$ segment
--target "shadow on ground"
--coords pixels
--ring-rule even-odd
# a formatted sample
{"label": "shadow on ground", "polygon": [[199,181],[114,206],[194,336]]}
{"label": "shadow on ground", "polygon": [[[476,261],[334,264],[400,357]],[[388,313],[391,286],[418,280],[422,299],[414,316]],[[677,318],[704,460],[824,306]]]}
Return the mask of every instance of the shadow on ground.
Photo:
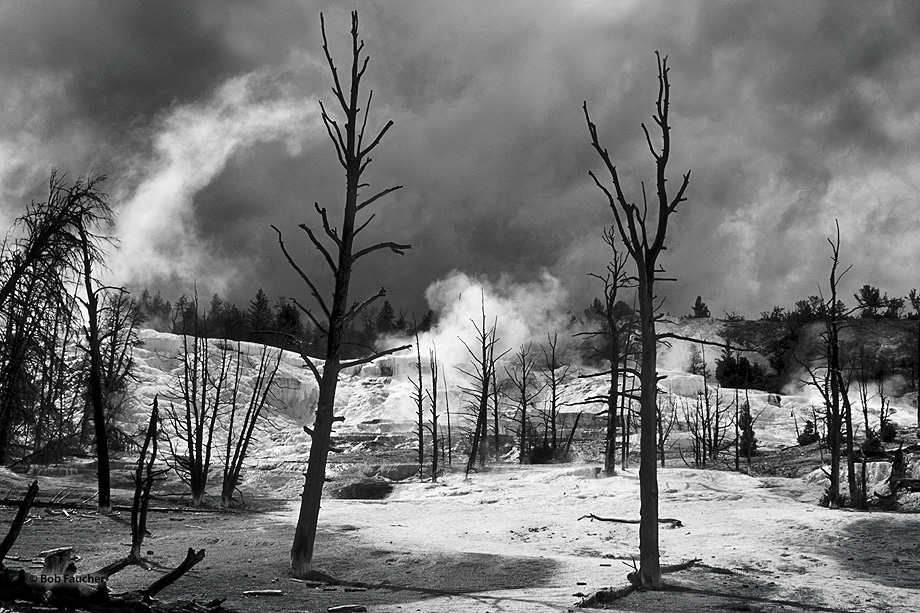
{"label": "shadow on ground", "polygon": [[673,613],[737,611],[763,613],[782,611],[810,613],[839,613],[839,609],[822,605],[820,592],[812,590],[800,590],[791,598],[780,594],[777,585],[751,572],[730,571],[705,565],[697,565],[690,569],[665,576],[665,588],[660,591],[634,591],[623,598],[609,604],[607,608],[618,611],[649,612],[667,611]]}
{"label": "shadow on ground", "polygon": [[920,514],[872,513],[852,522],[843,529],[840,537],[824,545],[823,552],[836,560],[849,572],[885,586],[910,589],[920,589],[920,550],[916,547],[920,540]]}
{"label": "shadow on ground", "polygon": [[[502,611],[495,597],[481,597],[481,591],[521,590],[520,598],[509,599],[515,610],[528,610],[527,603],[538,604],[527,590],[551,585],[557,567],[551,559],[471,553],[419,552],[396,543],[370,543],[363,539],[360,530],[352,526],[322,527],[316,544],[315,568],[331,577],[326,581],[293,581],[288,574],[294,525],[270,513],[178,512],[150,514],[148,526],[151,534],[144,540],[143,553],[150,570],[131,566],[114,577],[109,586],[116,591],[135,589],[147,585],[182,559],[189,547],[206,549],[205,560],[160,594],[166,601],[226,599],[226,606],[234,610],[250,612],[317,611],[344,604],[379,605],[411,603],[437,598],[459,599],[481,604],[485,610]],[[60,510],[34,509],[12,552],[11,567],[25,566],[42,551],[67,545],[81,558],[78,569],[91,571],[124,557],[130,545],[130,530],[123,515],[101,516],[87,512],[63,514]],[[0,525],[8,525],[16,509],[9,507],[0,510]],[[246,595],[246,591],[280,590],[281,595]]]}

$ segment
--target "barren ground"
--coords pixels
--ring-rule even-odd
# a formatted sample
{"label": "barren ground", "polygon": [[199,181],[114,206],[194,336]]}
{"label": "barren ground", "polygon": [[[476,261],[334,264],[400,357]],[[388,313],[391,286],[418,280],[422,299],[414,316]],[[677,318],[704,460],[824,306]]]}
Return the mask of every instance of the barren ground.
{"label": "barren ground", "polygon": [[[189,546],[207,549],[207,558],[188,575],[160,594],[163,599],[227,597],[226,605],[238,611],[319,612],[340,604],[362,604],[371,612],[421,611],[518,612],[569,611],[584,595],[606,586],[625,587],[629,560],[638,554],[636,525],[579,520],[584,515],[638,518],[638,480],[635,468],[611,478],[595,478],[595,463],[546,466],[499,465],[464,481],[462,473],[449,473],[437,483],[401,482],[386,501],[324,500],[315,566],[336,579],[331,583],[294,582],[286,574],[298,504],[292,495],[300,475],[276,475],[257,492],[250,492],[251,511],[152,512],[144,550],[154,570],[123,570],[111,583],[114,590],[131,589],[152,581],[152,574],[179,563]],[[695,568],[665,575],[670,590],[632,594],[612,605],[622,611],[914,611],[920,608],[920,516],[877,512],[829,511],[816,504],[822,489],[798,478],[752,477],[730,472],[666,468],[659,473],[660,516],[681,519],[684,527],[660,530],[662,565],[701,559]],[[37,507],[13,549],[8,566],[26,566],[40,551],[65,545],[75,547],[81,569],[92,570],[125,555],[130,539],[129,512],[104,518],[84,509],[62,510]],[[40,477],[42,501],[65,489],[77,488],[67,499],[75,502],[90,496],[95,486],[83,472],[67,477]],[[14,498],[25,490],[26,478],[3,472],[3,488]],[[245,596],[244,590],[281,589],[283,596]],[[15,508],[2,507],[0,521],[8,525]],[[115,492],[116,502],[128,501],[128,489]]]}

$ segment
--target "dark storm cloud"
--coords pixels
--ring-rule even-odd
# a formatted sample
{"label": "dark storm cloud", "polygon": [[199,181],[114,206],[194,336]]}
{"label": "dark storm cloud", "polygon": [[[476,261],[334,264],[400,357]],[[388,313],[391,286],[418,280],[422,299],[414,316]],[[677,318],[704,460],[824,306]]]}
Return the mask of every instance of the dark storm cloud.
{"label": "dark storm cloud", "polygon": [[[889,262],[920,261],[917,210],[920,79],[920,9],[912,2],[581,2],[361,2],[361,30],[371,56],[366,83],[375,89],[372,126],[395,120],[367,175],[374,188],[405,184],[381,209],[365,240],[404,240],[414,245],[409,254],[363,262],[357,276],[361,293],[386,284],[394,301],[420,310],[425,287],[453,270],[536,282],[546,271],[560,278],[576,311],[598,291],[584,273],[602,270],[608,255],[598,233],[613,217],[585,172],[600,168],[589,146],[581,105],[585,100],[634,200],[641,180],[653,180],[651,160],[639,124],[649,120],[656,94],[654,50],[670,54],[674,136],[672,184],[691,167],[690,201],[676,214],[665,263],[679,281],[665,288],[671,312],[684,313],[700,293],[715,311],[741,310],[751,314],[814,292],[826,275],[826,242],[837,216],[854,263],[853,283],[874,282],[896,295],[917,284]],[[110,191],[123,201],[124,274],[148,283],[170,277],[249,297],[261,285],[271,294],[292,295],[301,290],[279,254],[270,223],[280,226],[310,270],[322,271],[309,249],[300,249],[297,222],[314,222],[313,200],[333,210],[341,201],[341,171],[317,121],[315,96],[331,99],[319,38],[318,12],[324,9],[335,57],[346,63],[349,5],[292,2],[10,3],[0,9],[0,160],[0,190],[9,217],[53,165],[83,174],[91,167],[111,174]]]}

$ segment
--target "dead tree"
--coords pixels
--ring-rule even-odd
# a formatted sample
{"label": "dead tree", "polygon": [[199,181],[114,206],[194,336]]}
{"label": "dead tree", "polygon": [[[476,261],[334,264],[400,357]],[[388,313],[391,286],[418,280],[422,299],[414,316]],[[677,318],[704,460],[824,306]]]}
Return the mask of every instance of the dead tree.
{"label": "dead tree", "polygon": [[147,532],[146,525],[151,489],[156,479],[166,473],[168,469],[154,470],[157,455],[159,420],[158,396],[155,396],[150,419],[143,444],[140,452],[134,477],[135,481],[135,490],[131,515],[132,543],[128,559],[132,563],[139,563],[141,559],[141,547]]}
{"label": "dead tree", "polygon": [[[227,403],[229,416],[227,425],[222,484],[221,507],[230,507],[233,503],[233,495],[236,490],[252,438],[264,411],[270,407],[276,385],[276,378],[282,358],[282,350],[262,346],[248,398],[241,402],[240,381],[244,356],[241,350],[241,345],[237,341],[236,350],[236,368],[232,390]],[[239,404],[245,404],[240,416]]]}
{"label": "dead tree", "polygon": [[190,488],[192,506],[199,506],[203,503],[210,471],[217,427],[225,407],[233,405],[237,399],[231,376],[234,360],[234,352],[231,344],[217,343],[216,352],[211,352],[211,341],[208,336],[208,315],[198,316],[196,296],[191,308],[194,314],[186,324],[192,328],[182,328],[182,350],[178,357],[181,367],[177,371],[172,394],[174,400],[166,411],[166,420],[171,430],[165,437],[170,453],[169,465]]}
{"label": "dead tree", "polygon": [[109,429],[112,421],[121,411],[125,402],[129,385],[135,380],[133,349],[139,344],[138,331],[142,318],[137,301],[123,288],[107,288],[102,301],[100,315],[100,340],[103,400]]}
{"label": "dead tree", "polygon": [[36,268],[46,268],[50,265],[63,265],[74,271],[80,271],[80,228],[88,229],[98,226],[97,222],[110,218],[111,213],[104,194],[99,189],[101,183],[105,180],[104,176],[90,177],[86,180],[78,180],[68,188],[64,177],[53,171],[49,181],[49,195],[45,202],[31,204],[24,215],[16,220],[15,225],[24,228],[24,237],[5,249],[0,260],[3,281],[0,285],[0,309],[4,305],[24,275]]}
{"label": "dead tree", "polygon": [[[33,455],[43,449],[45,436],[44,427],[51,414],[65,410],[59,401],[69,397],[75,402],[84,397],[82,391],[85,381],[80,377],[58,377],[56,372],[62,369],[72,372],[76,370],[69,364],[58,362],[58,355],[65,361],[69,358],[57,333],[63,333],[74,346],[76,338],[74,331],[79,310],[74,303],[62,305],[56,296],[66,295],[66,271],[55,265],[27,271],[3,305],[2,338],[0,342],[0,459],[6,461],[14,446],[34,449]],[[57,417],[59,440],[71,434],[73,418],[60,412]],[[32,436],[34,443],[29,446],[28,429],[33,422],[35,426]]]}
{"label": "dead tree", "polygon": [[664,467],[666,460],[665,455],[667,442],[672,431],[677,421],[677,417],[676,404],[672,394],[668,394],[668,401],[667,405],[669,410],[665,411],[661,405],[663,403],[658,403],[657,420],[658,439],[657,444],[661,467]]}
{"label": "dead tree", "polygon": [[446,421],[446,434],[447,456],[448,467],[452,465],[452,441],[449,400],[449,390],[447,386],[446,373],[446,369],[442,369],[442,379],[444,383],[445,413]]}
{"label": "dead tree", "polygon": [[429,402],[430,412],[430,420],[428,426],[432,441],[431,469],[432,473],[432,482],[436,482],[438,474],[438,458],[439,446],[443,445],[443,441],[439,435],[438,424],[439,413],[438,412],[438,362],[437,358],[436,347],[433,346],[429,351],[429,361],[431,377],[431,386],[427,393]]}
{"label": "dead tree", "polygon": [[549,393],[544,404],[548,407],[543,412],[545,425],[544,436],[544,446],[548,448],[551,456],[555,457],[559,450],[559,428],[560,388],[568,377],[569,365],[561,363],[558,348],[558,333],[554,330],[552,334],[547,333],[547,345],[539,345],[543,356],[543,367],[541,373],[545,382],[544,388]]}
{"label": "dead tree", "polygon": [[824,315],[824,329],[822,339],[824,345],[823,368],[820,372],[810,364],[799,359],[800,364],[805,368],[808,378],[805,382],[816,388],[822,395],[825,405],[826,442],[830,456],[830,471],[824,470],[828,478],[827,503],[830,508],[838,508],[841,504],[839,477],[842,455],[842,442],[844,430],[848,435],[847,449],[848,483],[851,502],[859,501],[860,496],[855,474],[855,453],[853,446],[851,405],[848,396],[848,387],[844,380],[840,344],[840,331],[845,328],[844,319],[846,314],[838,298],[837,288],[840,279],[849,271],[851,266],[839,273],[840,259],[840,238],[839,225],[836,221],[836,238],[827,240],[832,250],[831,260],[832,264],[829,278],[830,296],[823,305]]}
{"label": "dead tree", "polygon": [[502,385],[505,382],[499,383],[496,366],[494,362],[491,369],[492,375],[491,395],[492,401],[493,423],[493,449],[496,462],[500,460],[500,425],[501,413]]}
{"label": "dead tree", "polygon": [[605,474],[612,477],[616,471],[616,440],[618,423],[624,423],[624,451],[626,447],[625,411],[619,411],[620,405],[625,398],[621,398],[619,392],[621,380],[625,390],[627,370],[627,362],[631,352],[629,339],[634,320],[632,311],[621,299],[620,290],[633,286],[634,279],[626,273],[626,255],[617,251],[614,227],[608,227],[603,230],[603,238],[612,250],[613,256],[607,267],[607,274],[602,277],[593,273],[588,274],[604,283],[604,302],[597,299],[586,313],[589,319],[598,321],[600,327],[575,335],[589,340],[591,354],[608,362],[609,371],[579,377],[609,376],[608,394],[598,399],[605,402],[607,422],[605,441]]}
{"label": "dead tree", "polygon": [[470,381],[469,385],[460,389],[470,400],[473,411],[474,430],[472,431],[470,451],[465,472],[467,478],[475,463],[478,453],[481,466],[485,464],[485,438],[487,434],[488,405],[490,397],[490,387],[496,362],[510,350],[506,350],[496,357],[495,353],[497,344],[500,339],[497,335],[497,317],[489,327],[487,320],[483,296],[481,304],[481,322],[470,320],[474,327],[476,338],[475,352],[461,337],[461,341],[470,356],[471,364],[468,369],[457,367]]}
{"label": "dead tree", "polygon": [[636,267],[642,356],[640,362],[641,428],[640,485],[640,566],[635,579],[637,586],[647,589],[660,589],[661,583],[658,537],[658,497],[656,451],[657,383],[657,338],[656,329],[657,311],[655,285],[662,272],[658,259],[664,248],[669,217],[686,198],[684,194],[689,184],[690,172],[686,173],[675,193],[669,193],[666,172],[670,156],[671,127],[669,123],[670,90],[667,61],[656,52],[658,63],[658,94],[654,119],[660,130],[660,149],[656,149],[648,129],[642,125],[648,146],[656,164],[655,195],[657,202],[652,208],[651,219],[645,188],[642,184],[642,206],[628,200],[623,191],[617,170],[608,153],[600,144],[596,125],[590,119],[586,101],[583,107],[591,138],[591,143],[610,175],[613,186],[613,192],[590,171],[590,175],[599,189],[603,192],[614,215],[619,235]]}
{"label": "dead tree", "polygon": [[519,463],[524,464],[528,461],[530,424],[528,408],[532,406],[543,391],[544,386],[538,384],[535,375],[535,361],[531,356],[532,343],[520,346],[519,350],[515,353],[510,367],[505,367],[506,376],[513,390],[511,397],[516,406],[515,419],[519,426],[518,434],[519,456]]}
{"label": "dead tree", "polygon": [[294,577],[303,578],[310,574],[322,493],[333,423],[342,419],[333,412],[339,372],[344,368],[367,363],[379,357],[412,347],[406,345],[383,351],[368,357],[342,362],[340,357],[345,327],[358,317],[364,309],[386,294],[383,288],[362,302],[350,304],[349,292],[353,266],[364,257],[385,249],[401,256],[411,245],[389,242],[383,242],[356,249],[355,240],[358,234],[367,227],[374,215],[359,223],[357,214],[402,186],[389,187],[361,201],[358,193],[365,185],[360,179],[372,159],[368,156],[379,144],[394,122],[388,121],[375,137],[366,142],[365,135],[372,93],[368,95],[361,118],[360,85],[370,57],[361,57],[364,46],[358,35],[358,16],[356,10],[352,14],[350,83],[343,84],[330,52],[322,13],[320,18],[324,54],[333,79],[333,93],[344,116],[344,125],[339,124],[320,101],[321,115],[339,162],[345,171],[346,187],[341,226],[334,229],[324,208],[314,205],[320,217],[325,241],[306,224],[299,225],[332,274],[334,280],[331,300],[323,297],[311,274],[299,265],[286,248],[282,233],[275,227],[280,247],[287,261],[306,285],[326,321],[322,323],[310,310],[295,302],[326,338],[325,361],[321,374],[302,343],[298,345],[301,355],[318,383],[319,393],[314,426],[307,429],[312,441],[300,511],[291,552],[291,572]]}
{"label": "dead tree", "polygon": [[416,369],[417,379],[413,380],[411,376],[408,378],[414,390],[412,398],[416,406],[416,415],[417,421],[416,425],[418,442],[417,447],[419,470],[419,479],[424,480],[425,448],[424,434],[425,430],[425,416],[424,405],[425,395],[420,344],[417,330],[415,334],[416,356]]}
{"label": "dead tree", "polygon": [[93,268],[103,258],[97,242],[101,239],[92,233],[94,225],[113,225],[112,215],[104,196],[97,188],[91,179],[85,188],[79,183],[67,192],[69,198],[75,197],[88,200],[86,207],[97,210],[89,219],[85,219],[77,228],[82,264],[82,276],[86,295],[84,301],[87,317],[86,331],[87,351],[90,361],[88,377],[96,446],[98,487],[98,507],[100,513],[111,513],[111,494],[108,439],[106,425],[105,394],[103,386],[102,335],[100,329],[100,295],[106,288],[98,287],[93,275]]}
{"label": "dead tree", "polygon": [[[3,248],[0,269],[3,280],[0,290],[0,306],[6,319],[7,341],[14,340],[13,345],[5,346],[0,405],[0,460],[5,460],[17,409],[26,409],[23,393],[35,384],[36,375],[52,375],[44,359],[40,368],[29,360],[37,346],[52,347],[57,341],[49,332],[46,309],[70,303],[69,288],[83,280],[90,294],[94,292],[91,269],[103,258],[101,244],[107,241],[99,233],[112,224],[112,212],[101,189],[104,176],[91,176],[68,185],[64,178],[52,172],[47,201],[30,205],[25,215],[15,223],[23,229],[24,237]],[[101,391],[99,351],[92,348],[100,342],[98,328],[98,308],[88,309],[87,337],[91,366],[87,378],[95,424],[98,468],[99,510],[107,513],[111,506],[107,440]],[[47,387],[34,398],[40,400],[69,395],[62,390],[52,390]],[[38,388],[51,381],[39,380]],[[40,404],[40,410],[49,408],[48,404]],[[80,310],[72,309],[68,317]]]}
{"label": "dead tree", "polygon": [[[920,389],[920,292],[915,288],[911,289],[907,298],[912,308],[913,312],[911,316],[917,320],[917,325],[914,332],[916,341],[914,347],[914,352],[912,360],[912,381],[914,390]],[[920,402],[918,402],[917,417],[917,421],[918,429],[920,429]]]}

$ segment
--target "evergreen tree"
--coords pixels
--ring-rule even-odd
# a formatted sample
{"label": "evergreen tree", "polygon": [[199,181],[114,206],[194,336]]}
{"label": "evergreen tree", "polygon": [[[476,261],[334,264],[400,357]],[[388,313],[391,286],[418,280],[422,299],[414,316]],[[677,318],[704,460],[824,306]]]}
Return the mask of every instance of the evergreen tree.
{"label": "evergreen tree", "polygon": [[[275,329],[279,332],[289,335],[298,339],[303,340],[305,335],[305,329],[303,323],[300,318],[300,312],[294,303],[280,296],[275,306]],[[280,337],[277,342],[282,348],[296,350],[296,345],[290,338],[284,337]]]}
{"label": "evergreen tree", "polygon": [[738,420],[738,424],[740,433],[738,444],[738,449],[739,455],[749,457],[756,453],[758,443],[753,426],[754,421],[751,414],[749,402],[746,402],[741,406]]}
{"label": "evergreen tree", "polygon": [[386,299],[378,312],[376,317],[375,326],[377,334],[386,334],[392,332],[396,326],[396,314],[391,303]]}
{"label": "evergreen tree", "polygon": [[693,306],[693,318],[708,318],[711,316],[710,311],[707,305],[702,301],[701,296],[697,296],[696,300]]}
{"label": "evergreen tree", "polygon": [[268,298],[261,287],[257,292],[254,300],[250,302],[250,306],[246,313],[246,321],[248,328],[250,341],[258,342],[266,342],[268,335],[263,332],[275,330],[274,318]]}
{"label": "evergreen tree", "polygon": [[879,288],[866,284],[854,296],[861,310],[859,315],[864,318],[868,318],[880,316],[885,306],[885,300],[881,295]]}

